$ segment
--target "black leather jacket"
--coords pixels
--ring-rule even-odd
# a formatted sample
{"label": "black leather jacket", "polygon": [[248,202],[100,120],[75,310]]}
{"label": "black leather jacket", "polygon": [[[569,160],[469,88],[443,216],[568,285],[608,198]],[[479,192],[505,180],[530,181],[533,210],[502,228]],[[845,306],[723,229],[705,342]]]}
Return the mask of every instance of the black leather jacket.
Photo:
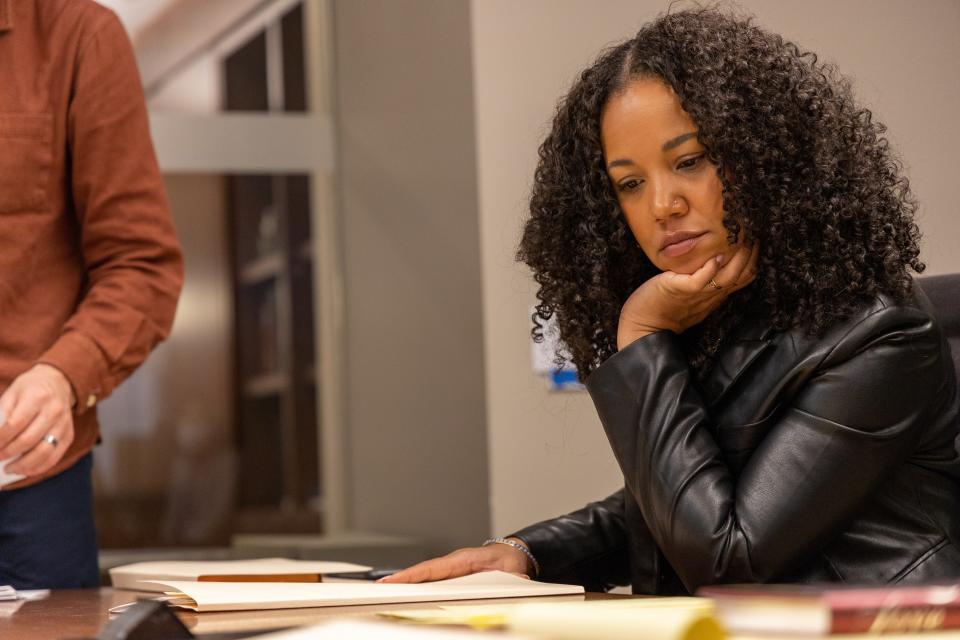
{"label": "black leather jacket", "polygon": [[957,385],[948,347],[924,302],[902,307],[882,298],[819,338],[746,324],[729,340],[702,386],[694,379],[675,334],[660,331],[638,340],[602,364],[586,382],[625,480],[625,489],[573,513],[529,527],[515,534],[529,545],[542,567],[541,580],[577,582],[594,591],[631,581],[635,593],[683,594],[712,583],[759,582],[920,582],[960,576],[960,459],[953,443],[960,428]]}

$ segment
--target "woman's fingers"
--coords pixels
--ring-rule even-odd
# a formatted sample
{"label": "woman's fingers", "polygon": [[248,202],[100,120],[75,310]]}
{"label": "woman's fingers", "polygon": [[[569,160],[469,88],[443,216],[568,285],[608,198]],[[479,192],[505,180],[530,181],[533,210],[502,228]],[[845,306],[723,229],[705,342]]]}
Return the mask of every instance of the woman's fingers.
{"label": "woman's fingers", "polygon": [[690,276],[690,283],[694,291],[700,291],[707,287],[716,290],[712,285],[710,281],[716,281],[716,278],[724,267],[721,267],[723,256],[718,255],[708,261]]}
{"label": "woman's fingers", "polygon": [[445,556],[422,562],[377,581],[387,583],[412,583],[427,582],[448,579],[483,571],[498,570],[519,574],[523,573],[526,563],[526,557],[520,552],[504,545],[495,544],[486,546],[459,549]]}
{"label": "woman's fingers", "polygon": [[469,573],[463,564],[447,556],[425,561],[381,579],[377,582],[392,583],[414,583],[427,582],[457,577]]}
{"label": "woman's fingers", "polygon": [[715,275],[704,284],[704,288],[709,294],[709,290],[720,291],[726,290],[726,294],[744,287],[756,277],[756,266],[759,255],[758,245],[754,244],[750,247],[742,245],[735,251],[731,258],[716,271]]}
{"label": "woman's fingers", "polygon": [[709,260],[692,274],[684,274],[666,271],[657,276],[667,288],[671,292],[690,294],[698,292],[709,286],[710,281],[718,274],[723,255],[719,255]]}
{"label": "woman's fingers", "polygon": [[629,296],[622,307],[617,332],[617,349],[622,349],[634,341],[658,330],[670,330],[678,334],[699,323],[723,303],[730,294],[748,285],[756,276],[756,267],[759,254],[757,246],[740,245],[731,253],[712,257],[693,273],[687,274],[665,271],[643,283]]}

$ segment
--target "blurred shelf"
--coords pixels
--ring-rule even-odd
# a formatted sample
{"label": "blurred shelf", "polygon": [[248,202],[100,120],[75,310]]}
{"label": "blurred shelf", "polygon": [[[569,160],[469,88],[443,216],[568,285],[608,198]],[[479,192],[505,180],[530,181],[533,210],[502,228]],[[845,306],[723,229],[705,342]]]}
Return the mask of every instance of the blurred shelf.
{"label": "blurred shelf", "polygon": [[297,252],[298,257],[305,260],[311,260],[313,256],[312,244],[309,240],[301,244]]}
{"label": "blurred shelf", "polygon": [[319,533],[321,529],[321,512],[316,510],[303,508],[297,509],[284,509],[271,506],[248,506],[237,511],[235,515],[234,531],[241,533]]}
{"label": "blurred shelf", "polygon": [[[311,230],[311,174],[265,171],[229,174],[227,185],[233,267],[237,442],[239,457],[237,530],[319,532],[321,513],[309,504],[322,492],[318,453],[317,389],[304,381],[316,355]],[[226,112],[307,113],[307,80],[303,63],[303,6],[299,3],[225,57],[223,107]]]}
{"label": "blurred shelf", "polygon": [[274,396],[281,394],[288,387],[288,378],[283,372],[271,372],[253,376],[247,379],[244,385],[244,392],[248,397],[259,398]]}
{"label": "blurred shelf", "polygon": [[241,283],[249,285],[258,284],[278,277],[282,272],[284,268],[284,255],[278,251],[259,257],[242,267],[239,278]]}

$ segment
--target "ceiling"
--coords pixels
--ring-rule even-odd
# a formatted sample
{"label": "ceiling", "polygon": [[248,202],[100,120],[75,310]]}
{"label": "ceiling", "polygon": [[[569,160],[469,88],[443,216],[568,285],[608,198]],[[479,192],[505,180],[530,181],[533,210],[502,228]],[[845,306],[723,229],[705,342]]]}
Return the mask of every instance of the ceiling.
{"label": "ceiling", "polygon": [[118,15],[132,39],[136,39],[138,33],[152,21],[159,17],[166,10],[182,0],[96,0],[101,4],[110,8]]}

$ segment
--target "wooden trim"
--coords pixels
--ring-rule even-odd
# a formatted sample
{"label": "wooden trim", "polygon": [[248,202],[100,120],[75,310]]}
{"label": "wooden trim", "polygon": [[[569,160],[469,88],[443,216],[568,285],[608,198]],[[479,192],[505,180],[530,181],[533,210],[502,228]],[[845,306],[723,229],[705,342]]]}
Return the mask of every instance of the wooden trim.
{"label": "wooden trim", "polygon": [[[338,241],[340,237],[334,173],[317,171],[311,175],[312,210],[312,228],[316,341],[317,406],[320,429],[318,440],[325,532],[334,533],[348,530],[351,522],[347,497],[349,493],[346,459],[347,450],[344,413],[344,364],[345,321],[342,258]],[[332,59],[333,52],[332,7],[329,0],[304,0],[305,69],[308,82],[308,102],[310,110],[317,115],[331,113],[331,95],[333,90]],[[331,138],[331,152],[334,144]]]}

